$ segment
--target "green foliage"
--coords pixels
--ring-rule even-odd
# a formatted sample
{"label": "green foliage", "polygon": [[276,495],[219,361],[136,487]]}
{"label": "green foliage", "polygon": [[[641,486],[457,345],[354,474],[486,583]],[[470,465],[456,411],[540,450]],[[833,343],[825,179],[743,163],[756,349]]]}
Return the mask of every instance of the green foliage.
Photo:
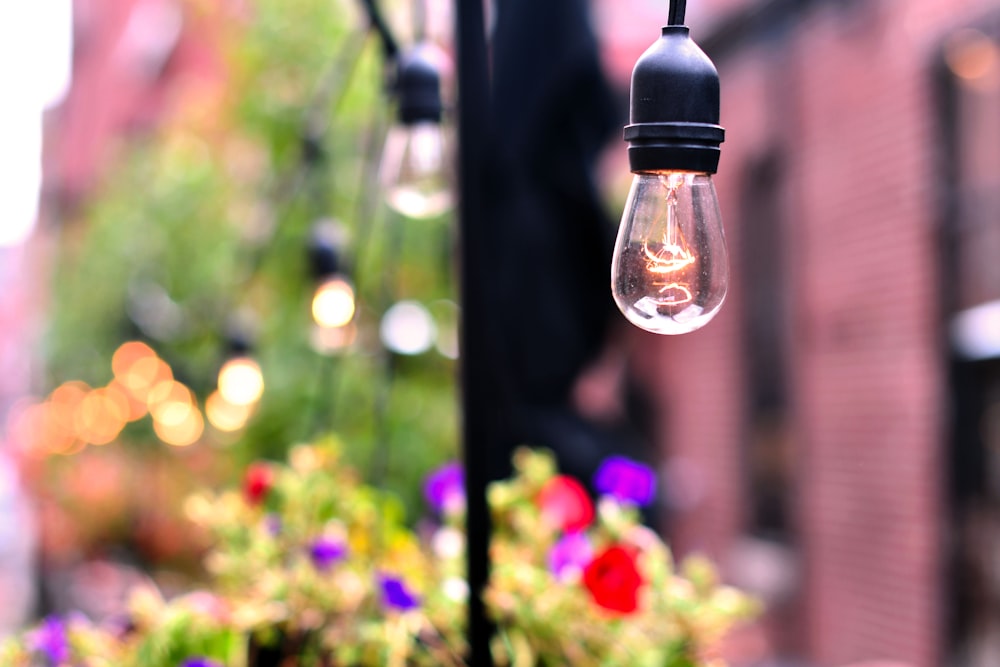
{"label": "green foliage", "polygon": [[[111,355],[124,340],[145,339],[202,401],[213,391],[231,320],[250,311],[256,322],[254,353],[264,372],[266,390],[253,420],[238,442],[237,458],[279,457],[287,445],[334,429],[356,445],[348,455],[361,467],[384,459],[386,485],[413,505],[419,476],[456,449],[454,363],[433,353],[395,365],[393,383],[387,386],[387,360],[377,341],[378,319],[392,301],[412,297],[425,303],[453,298],[447,220],[416,222],[395,217],[381,204],[374,172],[389,114],[380,52],[375,38],[362,39],[366,24],[355,2],[320,0],[256,0],[245,15],[231,14],[222,3],[189,1],[185,7],[196,35],[213,42],[223,64],[223,74],[211,85],[181,79],[174,84],[175,107],[156,131],[125,144],[103,186],[65,227],[56,251],[50,321],[44,343],[50,388],[72,378],[96,386],[108,380]],[[360,305],[357,344],[338,358],[324,358],[310,347],[310,301],[314,287],[306,262],[306,245],[314,221],[334,217],[346,226]],[[317,132],[327,159],[305,170],[302,158],[303,136]],[[141,424],[127,427],[122,440],[157,445],[151,430]]]}

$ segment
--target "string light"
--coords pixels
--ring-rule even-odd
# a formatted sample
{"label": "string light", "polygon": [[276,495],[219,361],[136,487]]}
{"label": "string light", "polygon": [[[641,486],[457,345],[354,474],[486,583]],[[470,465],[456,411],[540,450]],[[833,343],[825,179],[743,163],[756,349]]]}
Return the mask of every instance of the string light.
{"label": "string light", "polygon": [[436,330],[433,319],[427,309],[416,301],[401,301],[390,307],[383,316],[380,328],[380,337],[386,349],[401,355],[416,355],[427,351],[435,342]]}
{"label": "string light", "polygon": [[238,431],[245,427],[253,413],[253,405],[239,405],[231,403],[224,398],[220,392],[216,390],[210,394],[206,401],[205,408],[206,417],[212,426],[222,432],[229,433]]}
{"label": "string light", "polygon": [[728,258],[717,195],[710,176],[717,170],[724,130],[719,124],[720,103],[719,78],[714,65],[689,36],[689,29],[683,25],[685,3],[681,0],[670,1],[668,25],[663,28],[660,39],[639,58],[633,71],[630,95],[630,124],[624,129],[631,171],[635,174],[622,218],[612,261],[612,292],[617,305],[629,321],[645,330],[661,334],[681,334],[697,330],[707,324],[720,309],[728,289]]}
{"label": "string light", "polygon": [[349,324],[354,317],[355,309],[355,298],[353,286],[344,278],[337,275],[326,280],[317,288],[312,301],[312,313],[314,320],[319,327],[329,329],[343,327]]}
{"label": "string light", "polygon": [[314,224],[307,249],[311,272],[318,284],[311,303],[311,313],[315,325],[310,339],[315,350],[324,354],[331,354],[347,347],[355,340],[356,328],[353,323],[356,311],[356,299],[353,285],[348,276],[342,258],[342,248],[346,241],[346,232],[342,224],[333,219],[323,219]]}
{"label": "string light", "polygon": [[442,55],[431,43],[422,42],[399,57],[395,89],[398,103],[398,122],[388,134],[380,168],[380,179],[385,189],[387,202],[394,209],[405,216],[419,219],[436,217],[451,209],[453,202],[451,187],[451,156],[442,120],[443,110],[440,75]]}
{"label": "string light", "polygon": [[259,364],[250,357],[243,356],[230,359],[224,363],[218,374],[218,390],[221,396],[228,402],[234,405],[246,406],[256,403],[261,397],[264,391],[264,378]]}

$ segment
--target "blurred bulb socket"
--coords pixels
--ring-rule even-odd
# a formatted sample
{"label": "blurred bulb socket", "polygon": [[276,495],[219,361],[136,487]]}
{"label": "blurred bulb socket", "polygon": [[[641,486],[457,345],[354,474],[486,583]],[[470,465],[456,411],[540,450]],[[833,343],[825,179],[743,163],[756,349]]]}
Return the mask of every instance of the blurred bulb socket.
{"label": "blurred bulb socket", "polygon": [[346,272],[342,255],[342,250],[345,243],[345,233],[342,225],[334,219],[322,219],[314,224],[311,231],[307,247],[307,254],[311,275],[317,281],[321,281],[325,278]]}
{"label": "blurred bulb socket", "polygon": [[433,51],[429,45],[418,44],[399,58],[395,90],[398,97],[398,115],[400,123],[404,125],[411,125],[422,122],[441,123],[443,111],[440,70]]}
{"label": "blurred bulb socket", "polygon": [[225,358],[230,358],[246,356],[250,355],[254,349],[258,325],[256,315],[246,309],[241,309],[229,317],[225,330],[223,341]]}

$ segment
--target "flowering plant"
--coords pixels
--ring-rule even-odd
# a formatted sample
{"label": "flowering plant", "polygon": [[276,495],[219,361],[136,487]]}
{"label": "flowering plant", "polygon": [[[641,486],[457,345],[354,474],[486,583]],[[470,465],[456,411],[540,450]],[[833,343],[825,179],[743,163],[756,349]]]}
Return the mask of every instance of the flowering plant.
{"label": "flowering plant", "polygon": [[721,638],[738,621],[755,615],[756,602],[735,589],[721,585],[711,562],[701,557],[690,557],[676,570],[668,548],[656,534],[639,521],[639,507],[652,502],[656,480],[651,469],[623,457],[609,457],[597,471],[593,484],[599,496],[595,507],[577,481],[557,473],[553,459],[546,453],[523,449],[514,454],[515,477],[491,486],[488,499],[494,515],[491,580],[484,597],[497,626],[493,652],[502,664],[598,666],[615,665],[673,667],[725,665],[716,652]]}
{"label": "flowering plant", "polygon": [[[375,665],[383,666],[462,665],[467,653],[464,632],[468,592],[464,577],[464,488],[461,468],[451,463],[428,477],[424,493],[438,520],[415,531],[405,528],[403,507],[390,495],[362,484],[355,472],[341,462],[335,444],[294,447],[286,464],[259,461],[247,469],[241,489],[191,497],[185,508],[190,519],[210,533],[215,545],[205,560],[214,582],[211,591],[195,592],[166,601],[151,587],[134,591],[126,617],[97,625],[80,616],[52,617],[0,647],[0,666],[231,667]],[[557,474],[551,455],[524,449],[515,455],[515,477],[492,485],[488,492],[495,524],[492,545],[493,570],[484,598],[498,629],[492,647],[497,663],[516,665],[650,665],[678,667],[714,665],[711,649],[731,624],[753,612],[753,604],[738,591],[719,585],[708,562],[692,559],[677,573],[663,542],[639,523],[637,506],[652,498],[653,476],[645,467],[622,458],[608,460],[594,481],[600,496],[596,508],[579,481]]]}

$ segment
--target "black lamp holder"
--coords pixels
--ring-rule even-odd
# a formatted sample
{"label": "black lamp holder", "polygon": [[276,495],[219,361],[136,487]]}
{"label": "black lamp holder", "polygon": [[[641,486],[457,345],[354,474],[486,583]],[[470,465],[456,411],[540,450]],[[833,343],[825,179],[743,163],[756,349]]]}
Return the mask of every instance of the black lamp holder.
{"label": "black lamp holder", "polygon": [[344,242],[336,222],[324,219],[315,222],[310,232],[306,249],[311,275],[317,281],[322,280],[334,275],[346,273],[342,253]]}
{"label": "black lamp holder", "polygon": [[690,37],[688,27],[683,25],[685,4],[683,0],[673,0],[670,4],[668,24],[662,28],[662,35],[637,61],[632,74],[630,96],[630,124],[624,128],[624,138],[628,143],[628,152],[631,172],[638,173],[668,171],[717,172],[721,145],[724,140],[724,129],[719,125],[720,107],[720,79],[714,64]]}
{"label": "black lamp holder", "polygon": [[419,43],[399,56],[395,91],[397,96],[399,121],[404,125],[411,125],[421,122],[441,123],[443,109],[439,68],[431,48],[426,43]]}
{"label": "black lamp holder", "polygon": [[[411,125],[421,122],[441,123],[443,110],[439,69],[428,46],[421,42],[402,52],[382,14],[376,0],[361,0],[371,27],[379,37],[386,62],[390,67],[395,64],[395,79],[390,85],[398,100],[398,119],[402,125]],[[417,3],[418,14],[423,11],[422,3]]]}

